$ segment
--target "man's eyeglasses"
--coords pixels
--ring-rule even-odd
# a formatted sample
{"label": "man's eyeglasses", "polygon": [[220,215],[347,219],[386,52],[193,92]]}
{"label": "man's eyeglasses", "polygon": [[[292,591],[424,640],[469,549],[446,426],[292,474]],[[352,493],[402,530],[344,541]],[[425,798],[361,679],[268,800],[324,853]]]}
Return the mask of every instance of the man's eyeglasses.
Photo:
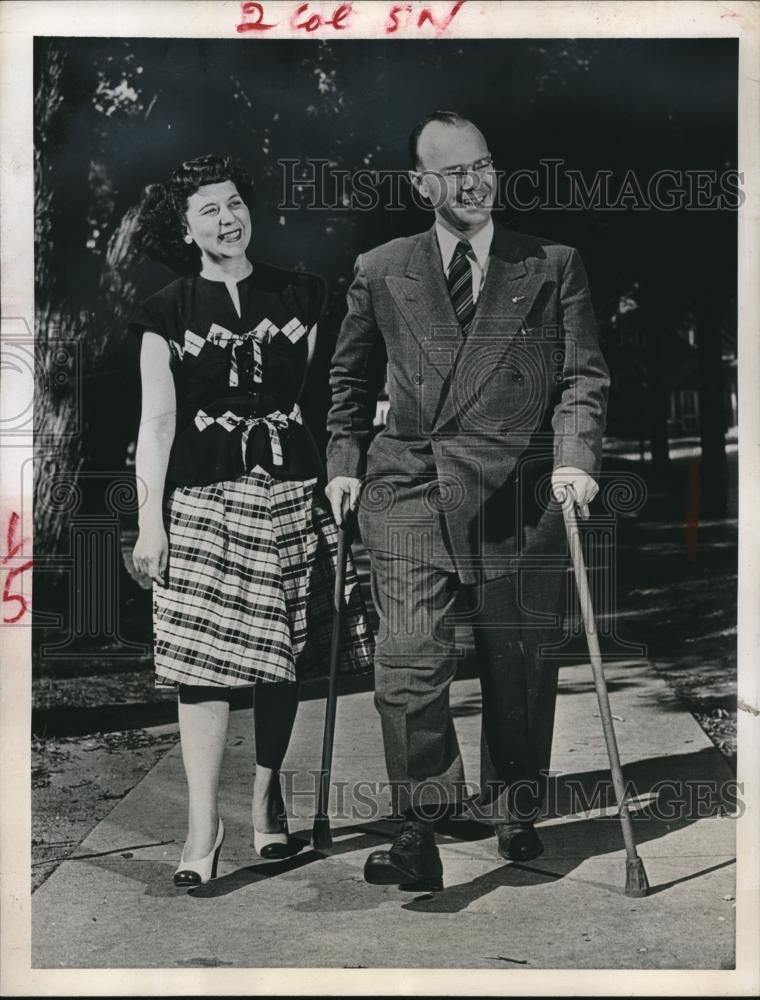
{"label": "man's eyeglasses", "polygon": [[461,165],[439,171],[446,179],[458,180],[462,180],[472,173],[482,174],[489,170],[493,167],[493,155],[489,155],[478,160],[469,165]]}

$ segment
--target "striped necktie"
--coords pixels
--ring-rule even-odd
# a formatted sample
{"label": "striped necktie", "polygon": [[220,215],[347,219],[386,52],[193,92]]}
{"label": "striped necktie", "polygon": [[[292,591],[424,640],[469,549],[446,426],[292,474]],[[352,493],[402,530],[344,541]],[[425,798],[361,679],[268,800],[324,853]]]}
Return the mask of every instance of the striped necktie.
{"label": "striped necktie", "polygon": [[448,272],[447,284],[452,301],[463,335],[466,336],[473,318],[476,306],[473,300],[472,277],[472,270],[468,254],[472,251],[469,243],[465,241],[459,241],[455,249]]}

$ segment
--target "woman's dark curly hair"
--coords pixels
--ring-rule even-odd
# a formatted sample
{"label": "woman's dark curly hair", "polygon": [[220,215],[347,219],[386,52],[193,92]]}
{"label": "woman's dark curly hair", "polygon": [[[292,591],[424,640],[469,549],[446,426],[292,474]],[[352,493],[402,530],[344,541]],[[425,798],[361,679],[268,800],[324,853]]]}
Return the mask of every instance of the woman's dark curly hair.
{"label": "woman's dark curly hair", "polygon": [[200,255],[197,245],[185,243],[185,216],[188,198],[202,186],[232,180],[250,211],[253,203],[253,183],[249,174],[228,156],[206,155],[182,163],[174,170],[166,182],[149,185],[145,190],[139,210],[134,233],[135,245],[141,252],[181,274],[199,271]]}

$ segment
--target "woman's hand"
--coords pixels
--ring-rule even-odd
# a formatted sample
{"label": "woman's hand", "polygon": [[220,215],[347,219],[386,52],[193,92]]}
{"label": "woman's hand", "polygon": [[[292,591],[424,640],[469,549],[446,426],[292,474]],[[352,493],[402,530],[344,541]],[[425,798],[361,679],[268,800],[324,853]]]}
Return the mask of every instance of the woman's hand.
{"label": "woman's hand", "polygon": [[[132,555],[133,563],[138,574],[144,578],[163,585],[168,555],[168,539],[162,523],[141,528]],[[148,584],[143,585],[148,589]]]}

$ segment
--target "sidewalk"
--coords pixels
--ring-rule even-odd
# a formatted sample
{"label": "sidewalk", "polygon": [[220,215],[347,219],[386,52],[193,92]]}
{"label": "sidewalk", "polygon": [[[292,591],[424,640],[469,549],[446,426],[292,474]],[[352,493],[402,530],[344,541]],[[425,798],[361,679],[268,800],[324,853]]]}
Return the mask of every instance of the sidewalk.
{"label": "sidewalk", "polygon": [[[734,823],[714,789],[733,777],[724,759],[646,661],[631,661],[605,666],[625,773],[644,801],[656,782],[671,782],[660,801],[672,809],[658,818],[642,813],[634,826],[653,892],[643,900],[624,896],[625,859],[619,822],[599,808],[579,813],[578,789],[593,801],[593,782],[610,778],[589,664],[561,669],[552,769],[555,773],[540,831],[546,853],[528,865],[508,864],[497,857],[493,835],[485,827],[475,840],[457,836],[455,823],[438,837],[444,866],[445,891],[421,896],[363,883],[362,868],[367,851],[388,841],[389,793],[371,791],[385,776],[379,725],[370,692],[343,695],[339,702],[333,777],[336,782],[351,782],[340,819],[333,819],[334,847],[321,853],[309,846],[313,803],[307,771],[319,767],[324,700],[303,701],[285,768],[299,773],[288,791],[291,832],[304,840],[303,850],[285,862],[261,862],[253,852],[249,816],[253,750],[250,711],[233,712],[222,784],[222,810],[227,832],[220,863],[220,878],[189,893],[175,889],[171,881],[184,838],[185,790],[179,746],[170,751],[85,839],[72,860],[64,862],[33,896],[33,966],[37,968],[211,967],[558,968],[725,969],[734,966]],[[455,681],[451,698],[468,778],[476,781],[481,703],[476,679]]]}

